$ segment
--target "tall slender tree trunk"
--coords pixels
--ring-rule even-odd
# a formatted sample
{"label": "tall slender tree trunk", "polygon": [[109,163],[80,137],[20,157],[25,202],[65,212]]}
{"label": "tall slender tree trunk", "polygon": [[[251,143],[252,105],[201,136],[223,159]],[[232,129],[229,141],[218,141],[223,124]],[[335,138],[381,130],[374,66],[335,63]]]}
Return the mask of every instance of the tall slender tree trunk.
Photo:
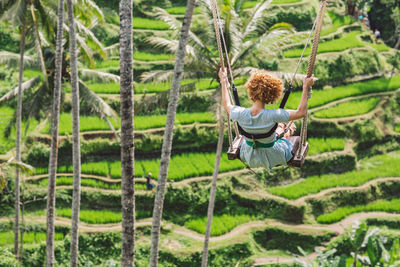
{"label": "tall slender tree trunk", "polygon": [[218,124],[219,130],[219,134],[217,146],[216,157],[213,174],[212,185],[210,191],[210,198],[208,208],[207,218],[207,222],[205,236],[202,258],[202,262],[201,266],[206,267],[208,260],[208,251],[212,220],[213,216],[216,193],[217,181],[219,171],[221,155],[222,155],[222,151],[224,136],[224,113],[222,105],[220,105],[218,110],[219,114],[218,119],[219,117]]}
{"label": "tall slender tree trunk", "polygon": [[[26,24],[25,15],[22,18],[22,30],[20,44],[20,51],[19,74],[18,89],[17,112],[17,126],[16,133],[17,131],[16,148],[16,160],[19,161],[21,160],[21,129],[22,107],[22,87],[24,68],[24,52],[25,46],[26,28]],[[20,172],[18,168],[16,168],[15,189],[15,213],[14,236],[14,253],[16,257],[20,260],[19,249],[19,232],[20,224],[19,226],[20,206]]]}
{"label": "tall slender tree trunk", "polygon": [[70,257],[70,267],[77,267],[79,262],[78,259],[78,249],[79,225],[81,178],[81,164],[80,141],[80,117],[78,71],[77,62],[76,33],[76,29],[74,17],[74,8],[72,0],[67,0],[68,17],[70,33],[69,31],[70,49],[70,59],[72,96],[73,138],[73,190],[72,213],[71,238]]}
{"label": "tall slender tree trunk", "polygon": [[57,166],[58,150],[59,117],[60,107],[62,69],[63,49],[62,45],[63,33],[63,26],[64,4],[63,0],[58,0],[58,9],[57,13],[58,17],[57,26],[56,52],[55,65],[55,76],[53,98],[52,121],[52,126],[51,130],[52,134],[51,143],[51,148],[49,162],[49,175],[47,201],[47,222],[46,245],[46,266],[50,267],[54,266],[54,233],[55,229],[54,225],[56,193],[55,191]]}
{"label": "tall slender tree trunk", "polygon": [[134,149],[133,100],[133,55],[132,32],[132,0],[121,0],[120,3],[120,82],[120,97],[121,105],[120,109],[121,123],[121,174],[122,184],[121,188],[122,220],[122,240],[121,263],[122,267],[134,267],[134,255],[135,231],[134,227],[135,221],[134,175]]}
{"label": "tall slender tree trunk", "polygon": [[179,94],[180,84],[183,72],[186,47],[188,40],[188,35],[191,23],[196,0],[188,0],[187,7],[185,13],[180,36],[179,44],[177,52],[172,85],[170,92],[167,114],[165,131],[161,155],[160,169],[159,173],[157,189],[154,205],[153,214],[150,257],[150,267],[156,267],[158,264],[158,248],[163,207],[168,170],[171,153],[175,118]]}

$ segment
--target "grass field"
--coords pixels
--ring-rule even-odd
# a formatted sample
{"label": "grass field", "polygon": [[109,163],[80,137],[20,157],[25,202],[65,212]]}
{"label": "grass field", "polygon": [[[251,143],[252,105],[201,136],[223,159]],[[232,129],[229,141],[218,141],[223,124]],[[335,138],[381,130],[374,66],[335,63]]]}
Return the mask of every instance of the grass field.
{"label": "grass field", "polygon": [[[212,220],[211,232],[211,236],[217,236],[222,235],[229,232],[234,228],[239,225],[254,220],[254,217],[247,215],[227,215],[225,214],[221,216],[214,216]],[[186,222],[185,221],[185,226],[190,229],[199,233],[204,234],[206,229],[207,217],[201,217],[203,218],[192,219]]]}
{"label": "grass field", "polygon": [[139,29],[158,30],[167,30],[169,29],[169,25],[163,21],[155,20],[144,18],[138,17],[134,17],[133,20],[133,28],[135,29]]}
{"label": "grass field", "polygon": [[390,46],[389,48],[386,44],[382,43],[377,43],[379,44],[372,44],[371,47],[376,50],[380,52],[386,52],[390,50]]}
{"label": "grass field", "polygon": [[333,107],[315,112],[313,115],[318,118],[340,118],[354,116],[368,113],[376,107],[380,100],[380,97],[375,97],[371,98],[367,98],[361,100],[351,101],[339,104]]}
{"label": "grass field", "polygon": [[164,61],[173,60],[175,57],[175,55],[171,54],[162,54],[150,53],[138,51],[134,51],[133,57],[135,60],[144,61]]}
{"label": "grass field", "polygon": [[[371,93],[375,93],[393,91],[400,88],[400,74],[391,78],[381,78],[373,80],[363,82],[359,82],[337,87],[331,89],[319,90],[313,90],[312,96],[309,100],[309,107],[311,108],[321,106],[330,102],[348,97],[362,95]],[[297,91],[292,93],[287,103],[287,107],[291,109],[296,109],[300,101],[301,92]]]}
{"label": "grass field", "polygon": [[[318,49],[318,53],[337,52],[343,51],[351,48],[362,47],[365,45],[359,40],[355,37],[361,33],[360,31],[354,31],[347,34],[341,38],[326,42],[320,43]],[[301,56],[303,48],[294,49],[288,50],[283,53],[284,57],[289,58],[296,58]],[[311,51],[311,47],[308,47],[305,52],[304,56],[309,56]]]}
{"label": "grass field", "polygon": [[[161,83],[135,83],[134,90],[136,94],[151,93],[158,93],[166,91],[171,89],[171,82],[163,82]],[[215,81],[213,81],[209,78],[205,78],[203,79],[188,79],[182,80],[181,85],[182,86],[193,84],[195,88],[195,90],[200,91],[208,90],[217,88],[220,85]],[[88,84],[89,88],[95,92],[99,94],[120,94],[120,83],[92,83]],[[235,85],[241,85],[245,83],[246,78],[242,78],[235,81]]]}
{"label": "grass field", "polygon": [[[80,221],[90,224],[103,224],[118,223],[122,221],[122,215],[120,211],[104,210],[89,210],[82,209],[80,212]],[[71,209],[65,208],[56,208],[56,216],[71,218],[71,213],[72,215]],[[150,211],[146,212],[141,212],[135,211],[136,218],[144,218],[150,216]],[[39,210],[29,214],[41,216],[45,215],[46,210]]]}
{"label": "grass field", "polygon": [[[184,6],[176,6],[174,7],[164,9],[170,14],[175,15],[184,15],[185,13],[186,7]],[[197,7],[195,7],[194,12],[194,14],[200,14],[201,12],[201,8]]]}
{"label": "grass field", "polygon": [[[177,181],[192,177],[211,175],[213,171],[215,158],[215,153],[183,153],[185,154],[176,155],[171,157],[168,178],[169,179]],[[95,162],[82,163],[82,173],[87,174],[98,175],[106,177],[119,178],[121,177],[121,165],[120,161],[116,161],[112,162],[108,161],[101,161]],[[159,170],[160,159],[154,159],[152,160],[139,160],[135,162],[135,177],[144,177],[148,172],[152,173],[154,178],[157,179]],[[239,161],[229,161],[225,155],[221,157],[220,172],[225,172],[243,168],[243,164]],[[72,173],[73,169],[72,165],[66,166],[58,166],[57,173]],[[48,169],[46,168],[35,168],[35,174],[44,174],[48,173]],[[66,183],[71,184],[71,181],[63,181]],[[86,183],[94,183],[88,181]]]}
{"label": "grass field", "polygon": [[[134,121],[136,130],[141,130],[164,127],[166,120],[166,115],[156,115],[152,116],[135,116]],[[202,113],[178,113],[176,117],[176,124],[190,124],[195,122],[204,123],[215,123],[215,117],[213,113],[207,112]],[[94,131],[101,130],[110,130],[110,129],[106,121],[98,117],[92,116],[80,116],[80,132]],[[60,116],[59,133],[60,135],[71,134],[72,132],[72,119],[71,114],[66,113],[62,113]],[[109,118],[115,129],[120,129],[120,119]],[[43,129],[42,128],[42,133],[46,134],[50,132],[50,123],[49,121]]]}
{"label": "grass field", "polygon": [[344,150],[345,146],[346,143],[344,139],[340,138],[310,138],[307,140],[309,144],[309,150],[308,155],[315,155],[320,154],[326,152],[342,150]]}
{"label": "grass field", "polygon": [[351,24],[355,21],[349,16],[345,16],[339,15],[333,12],[328,10],[327,12],[332,21],[332,26],[328,28],[322,30],[321,35],[322,36],[328,35],[332,33],[337,31],[340,27]]}
{"label": "grass field", "polygon": [[319,176],[311,176],[304,180],[296,183],[285,186],[279,186],[268,188],[268,192],[272,194],[281,196],[290,199],[296,199],[311,194],[317,193],[325,189],[343,186],[358,186],[363,184],[368,181],[382,177],[395,177],[399,176],[400,170],[400,151],[396,151],[385,155],[378,155],[360,162],[360,170],[356,170],[340,174],[326,174]]}
{"label": "grass field", "polygon": [[[24,243],[40,243],[38,242],[46,241],[46,233],[42,232],[35,232],[37,233],[31,232],[25,232],[23,237]],[[14,232],[12,231],[9,231],[5,232],[0,232],[0,246],[2,246],[15,243],[14,242]],[[62,233],[57,233],[56,231],[55,236],[54,235],[55,240],[61,240],[64,238]]]}
{"label": "grass field", "polygon": [[367,204],[368,205],[348,206],[339,208],[329,213],[318,216],[317,221],[320,223],[332,223],[337,222],[350,215],[355,213],[364,212],[380,211],[384,212],[399,213],[400,211],[400,199],[392,199],[391,201],[385,200],[379,200],[375,202]]}
{"label": "grass field", "polygon": [[[121,188],[121,184],[119,183],[107,183],[100,180],[89,178],[81,178],[81,186],[82,186],[105,189],[110,190],[120,190]],[[56,185],[58,186],[67,185],[73,185],[73,177],[57,177],[56,181]],[[139,183],[135,183],[135,189],[138,190],[146,190],[146,185],[144,184]],[[40,180],[38,184],[41,186],[47,186],[48,184],[48,179],[47,178]]]}

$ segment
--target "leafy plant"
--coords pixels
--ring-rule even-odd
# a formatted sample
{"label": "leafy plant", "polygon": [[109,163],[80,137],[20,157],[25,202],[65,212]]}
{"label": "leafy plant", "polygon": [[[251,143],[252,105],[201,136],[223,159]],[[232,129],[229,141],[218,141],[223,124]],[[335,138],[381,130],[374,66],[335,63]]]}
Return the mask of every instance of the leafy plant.
{"label": "leafy plant", "polygon": [[367,98],[360,100],[351,101],[339,104],[333,107],[321,110],[312,114],[318,118],[340,118],[354,116],[368,113],[375,108],[381,99],[378,97],[374,97],[370,98]]}

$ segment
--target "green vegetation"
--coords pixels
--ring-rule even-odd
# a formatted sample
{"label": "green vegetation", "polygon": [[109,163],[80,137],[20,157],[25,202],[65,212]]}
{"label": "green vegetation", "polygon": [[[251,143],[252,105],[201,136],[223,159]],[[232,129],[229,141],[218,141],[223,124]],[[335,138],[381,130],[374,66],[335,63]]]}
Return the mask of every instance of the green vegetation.
{"label": "green vegetation", "polygon": [[[352,96],[364,95],[366,94],[392,91],[400,88],[400,74],[391,78],[381,78],[373,80],[363,82],[359,82],[337,87],[331,89],[319,90],[313,90],[312,96],[309,100],[309,107],[311,108],[321,106],[330,102],[344,98]],[[296,109],[299,102],[300,102],[301,92],[293,92],[290,97],[287,104],[288,108]]]}
{"label": "green vegetation", "polygon": [[[277,5],[278,4],[289,4],[301,2],[303,0],[273,0],[272,3],[273,4]],[[242,6],[243,9],[249,9],[254,7],[260,2],[256,1],[245,1]]]}
{"label": "green vegetation", "polygon": [[330,28],[324,29],[322,30],[321,35],[322,36],[328,35],[335,32],[341,27],[347,25],[351,24],[355,21],[349,16],[345,16],[339,15],[333,12],[328,10],[327,12],[332,21],[332,25]]}
{"label": "green vegetation", "polygon": [[360,100],[351,101],[339,104],[333,107],[315,112],[313,115],[318,118],[340,118],[347,117],[364,114],[369,112],[375,108],[380,101],[380,97],[374,97],[372,98],[368,98]]}
{"label": "green vegetation", "polygon": [[[158,93],[166,91],[171,89],[171,82],[163,82],[161,83],[135,83],[134,90],[136,94],[151,93]],[[219,85],[217,81],[213,81],[209,78],[205,78],[201,79],[188,79],[182,80],[181,85],[184,86],[194,86],[195,90],[200,91],[208,90],[217,88]],[[88,85],[90,89],[99,94],[120,94],[120,83],[93,83]],[[245,83],[247,77],[244,77],[234,81],[237,86]],[[70,91],[70,89],[66,91]]]}
{"label": "green vegetation", "polygon": [[[166,115],[156,115],[152,116],[135,116],[135,130],[141,130],[164,127],[166,119]],[[205,112],[203,113],[181,113],[177,114],[176,119],[176,124],[190,124],[195,122],[204,123],[215,123],[215,118],[213,113]],[[106,121],[98,117],[94,116],[81,116],[80,121],[80,131],[83,132],[101,130],[110,130],[109,126]],[[62,113],[60,116],[60,120],[59,131],[60,135],[71,134],[72,132],[72,119],[71,114],[66,113]],[[120,119],[109,118],[110,121],[116,130],[120,128]],[[44,133],[49,133],[50,129],[50,122],[48,122],[41,132]]]}
{"label": "green vegetation", "polygon": [[[16,133],[16,126],[12,127],[9,137],[6,137],[5,133],[7,126],[13,118],[14,114],[14,109],[7,106],[1,106],[0,109],[0,115],[1,113],[0,120],[0,154],[4,154],[14,147],[15,147]],[[35,129],[38,124],[38,123],[35,119],[31,118],[28,129],[28,133]],[[24,140],[25,136],[24,135],[26,126],[26,122],[22,121],[21,125],[22,133],[22,137]]]}
{"label": "green vegetation", "polygon": [[[184,15],[185,13],[186,7],[184,6],[174,6],[176,7],[166,8],[166,10],[169,14],[176,15]],[[200,14],[201,10],[199,7],[195,7],[194,12],[194,14]]]}
{"label": "green vegetation", "polygon": [[[105,189],[112,190],[120,190],[121,188],[121,184],[119,183],[107,183],[100,180],[95,179],[91,178],[81,178],[81,186],[85,186],[89,187]],[[56,185],[58,186],[69,185],[73,185],[73,177],[57,177],[56,181]],[[135,189],[138,190],[146,190],[146,186],[145,184],[135,183]],[[47,178],[40,180],[38,184],[41,186],[46,187],[48,184],[48,179]]]}
{"label": "green vegetation", "polygon": [[400,171],[400,151],[382,155],[374,156],[369,159],[361,161],[361,165],[360,170],[357,170],[341,174],[327,174],[319,176],[312,176],[300,182],[284,186],[279,186],[268,188],[268,192],[272,194],[281,196],[290,199],[296,199],[306,195],[317,193],[325,189],[342,186],[358,186],[368,181],[382,177],[395,177],[399,175]]}
{"label": "green vegetation", "polygon": [[169,25],[163,21],[155,20],[144,18],[138,17],[134,17],[133,20],[133,28],[135,29],[139,29],[158,30],[167,30],[169,29]]}
{"label": "green vegetation", "polygon": [[371,47],[376,50],[380,52],[386,52],[390,50],[390,47],[383,43],[379,43],[377,44],[372,44]]}
{"label": "green vegetation", "polygon": [[335,151],[344,149],[346,143],[344,139],[340,138],[309,138],[308,140],[309,146],[309,150],[308,155],[315,155],[320,154],[326,152]]}
{"label": "green vegetation", "polygon": [[320,223],[332,223],[337,222],[350,215],[355,213],[362,212],[382,211],[387,212],[391,212],[400,213],[400,199],[392,199],[391,201],[383,200],[379,200],[375,202],[367,204],[368,205],[348,206],[339,208],[329,213],[318,216],[317,221]]}
{"label": "green vegetation", "polygon": [[[351,48],[362,47],[365,45],[361,41],[357,39],[357,35],[361,33],[360,31],[354,31],[347,34],[342,38],[320,43],[318,49],[318,53],[337,52],[343,51]],[[304,48],[299,48],[297,49],[293,49],[284,51],[284,57],[289,58],[293,58],[300,57]],[[309,46],[305,52],[304,56],[309,56],[311,51]]]}
{"label": "green vegetation", "polygon": [[144,61],[160,61],[173,60],[175,57],[175,55],[171,54],[160,54],[143,52],[139,51],[135,51],[133,55],[133,57],[135,60]]}
{"label": "green vegetation", "polygon": [[[46,240],[46,233],[42,232],[25,232],[23,237],[24,243],[38,243]],[[0,232],[0,246],[3,246],[8,244],[12,244],[14,241],[14,234],[11,230],[6,232]],[[62,240],[64,237],[62,233],[57,233],[56,231],[55,236],[55,240]]]}
{"label": "green vegetation", "polygon": [[400,133],[400,123],[397,123],[395,127],[395,131],[399,133]]}
{"label": "green vegetation", "polygon": [[[122,216],[121,211],[103,210],[89,210],[81,209],[80,212],[80,220],[86,223],[91,224],[103,224],[118,223],[122,221]],[[56,208],[56,216],[70,218],[72,217],[72,213],[71,209],[67,208]],[[136,218],[142,218],[150,216],[150,212],[139,212],[135,212]],[[39,210],[29,214],[41,216],[45,214],[45,210]]]}
{"label": "green vegetation", "polygon": [[[221,216],[214,216],[212,220],[211,232],[211,236],[217,236],[222,235],[229,232],[234,228],[239,225],[254,220],[254,216],[244,215],[227,215],[225,214]],[[201,217],[203,218],[192,219],[184,223],[186,227],[199,233],[204,234],[206,229],[207,217]]]}
{"label": "green vegetation", "polygon": [[[184,153],[184,154],[172,156],[170,163],[168,178],[177,181],[187,178],[200,176],[211,175],[213,171],[215,158],[215,153]],[[113,178],[121,178],[121,165],[120,161],[116,161],[112,162],[108,161],[99,161],[97,162],[92,162],[82,163],[82,173],[85,174],[100,175],[105,177],[109,176]],[[135,163],[135,177],[144,177],[148,172],[152,173],[154,178],[158,178],[159,164],[160,164],[159,159],[155,159],[151,160],[137,160]],[[243,164],[239,161],[230,161],[225,157],[221,157],[220,171],[225,172],[243,168]],[[73,169],[71,165],[65,165],[63,166],[58,166],[57,173],[72,173]],[[46,174],[48,171],[47,167],[42,168],[35,168],[35,174]]]}

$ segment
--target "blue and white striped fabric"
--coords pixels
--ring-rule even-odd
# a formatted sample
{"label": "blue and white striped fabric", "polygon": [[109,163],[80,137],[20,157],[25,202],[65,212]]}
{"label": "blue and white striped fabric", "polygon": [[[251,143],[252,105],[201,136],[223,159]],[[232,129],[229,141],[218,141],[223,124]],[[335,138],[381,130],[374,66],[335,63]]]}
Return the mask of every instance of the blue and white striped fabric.
{"label": "blue and white striped fabric", "polygon": [[[242,160],[248,163],[250,167],[263,167],[269,169],[278,165],[285,165],[292,157],[291,153],[293,146],[289,141],[284,138],[277,140],[274,134],[269,137],[262,139],[257,139],[258,142],[265,143],[270,143],[276,141],[273,147],[269,148],[254,148],[248,145],[244,141],[241,145],[240,156]],[[277,122],[288,122],[289,114],[286,110],[280,109],[265,109],[256,115],[252,116],[249,108],[246,108],[235,106],[231,109],[230,116],[233,122],[238,122],[245,131],[249,133],[259,134],[268,132]],[[245,137],[243,137],[249,141],[254,141]]]}

